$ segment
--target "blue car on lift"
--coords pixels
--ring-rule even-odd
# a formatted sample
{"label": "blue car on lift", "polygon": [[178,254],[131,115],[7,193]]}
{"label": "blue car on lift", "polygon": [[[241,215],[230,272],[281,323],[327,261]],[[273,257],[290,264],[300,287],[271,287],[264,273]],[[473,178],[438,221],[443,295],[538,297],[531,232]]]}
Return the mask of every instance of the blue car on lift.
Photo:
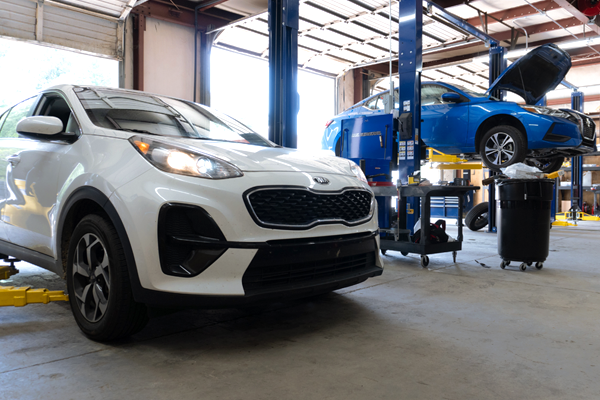
{"label": "blue car on lift", "polygon": [[[546,93],[554,89],[564,78],[571,66],[570,55],[553,44],[546,44],[535,49],[515,62],[501,74],[486,93],[478,93],[463,87],[440,82],[421,82],[421,137],[426,146],[434,148],[447,154],[456,154],[480,160],[491,169],[496,170],[518,162],[524,162],[536,166],[546,173],[559,169],[565,158],[595,151],[595,125],[592,119],[577,111],[536,106]],[[342,134],[349,135],[342,127],[345,120],[384,113],[384,99],[389,90],[370,97],[358,103],[329,121],[322,139],[322,148],[335,151],[336,155],[341,155]],[[497,89],[511,91],[521,96],[526,101],[525,105],[493,98],[489,93]],[[398,105],[396,88],[396,110]]]}

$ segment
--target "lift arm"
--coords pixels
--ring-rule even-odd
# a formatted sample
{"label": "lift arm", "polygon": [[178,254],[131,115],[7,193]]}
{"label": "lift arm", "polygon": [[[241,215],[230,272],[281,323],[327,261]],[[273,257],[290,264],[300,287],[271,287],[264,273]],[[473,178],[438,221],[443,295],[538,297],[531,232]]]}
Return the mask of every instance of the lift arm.
{"label": "lift arm", "polygon": [[68,301],[69,297],[62,291],[50,291],[47,289],[31,289],[31,287],[0,287],[0,307],[5,306],[11,306],[20,307],[34,303],[40,303],[47,304],[52,301]]}

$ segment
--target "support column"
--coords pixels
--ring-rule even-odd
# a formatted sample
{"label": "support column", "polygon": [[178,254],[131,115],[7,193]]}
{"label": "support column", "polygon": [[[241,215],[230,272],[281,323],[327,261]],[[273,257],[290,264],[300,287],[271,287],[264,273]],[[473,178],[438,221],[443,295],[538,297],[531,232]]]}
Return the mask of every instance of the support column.
{"label": "support column", "polygon": [[[406,134],[399,133],[399,144],[402,149],[403,145],[406,152],[406,161],[398,161],[399,180],[402,185],[406,185],[415,181],[415,173],[420,171],[421,150],[425,151],[425,145],[421,140],[421,83],[422,61],[422,31],[423,9],[421,0],[404,0],[399,3],[399,24],[398,28],[399,36],[398,68],[399,80],[399,109],[400,119],[399,124],[411,126],[406,130]],[[411,229],[421,216],[420,198],[416,197],[406,199],[407,205],[403,201],[401,206],[409,206],[404,213],[399,209],[400,226]],[[420,180],[420,175],[416,175],[416,182]]]}
{"label": "support column", "polygon": [[[501,46],[492,44],[489,51],[489,83],[490,87],[503,72],[507,67],[507,62],[505,57],[506,49]],[[496,232],[496,225],[495,221],[496,215],[495,190],[495,184],[493,183],[488,186],[489,190],[488,215],[488,221],[487,232],[490,233]],[[505,95],[505,91],[499,90],[495,90],[489,94],[500,100],[504,100]],[[490,176],[496,175],[497,172],[490,171]]]}
{"label": "support column", "polygon": [[401,141],[407,140],[407,155],[411,150],[411,144],[414,157],[412,161],[409,154],[406,163],[402,163],[399,167],[400,179],[403,184],[408,184],[408,177],[419,171],[421,155],[419,150],[421,119],[421,83],[422,61],[422,2],[417,0],[404,0],[399,3],[399,57],[398,61],[400,114],[411,113],[411,137],[407,139],[401,138]]}
{"label": "support column", "polygon": [[269,132],[269,139],[274,142],[285,147],[297,148],[297,115],[299,108],[299,101],[297,89],[297,59],[298,55],[297,40],[299,21],[299,0],[269,0]]}
{"label": "support column", "polygon": [[211,101],[210,94],[210,61],[213,39],[214,41],[214,35],[196,30],[196,47],[195,76],[194,80],[195,84],[194,97],[194,102],[209,106]]}
{"label": "support column", "polygon": [[146,17],[142,14],[136,14],[133,25],[133,89],[138,90],[144,90],[144,35],[146,28]]}
{"label": "support column", "polygon": [[[505,57],[506,51],[504,47],[497,45],[491,45],[489,52],[489,82],[490,88],[493,83],[502,73],[507,67],[507,61]],[[491,95],[501,100],[505,100],[504,99],[505,92],[500,90],[496,90],[491,93]]]}
{"label": "support column", "polygon": [[[570,211],[573,212],[573,219],[576,219],[576,212],[581,211],[583,206],[583,156],[572,157],[571,164],[571,207]],[[577,91],[571,92],[571,108],[576,111],[583,112],[584,96],[583,92]]]}

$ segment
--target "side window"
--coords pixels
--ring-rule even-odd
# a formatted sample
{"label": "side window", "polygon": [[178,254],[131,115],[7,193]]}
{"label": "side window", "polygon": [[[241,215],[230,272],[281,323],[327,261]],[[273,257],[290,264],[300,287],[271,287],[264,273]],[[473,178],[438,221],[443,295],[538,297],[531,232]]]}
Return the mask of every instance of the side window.
{"label": "side window", "polygon": [[445,87],[437,85],[423,85],[421,89],[421,104],[424,106],[429,105],[442,104],[444,103],[441,98],[442,94],[449,92],[451,92],[451,90]]}
{"label": "side window", "polygon": [[30,111],[32,107],[35,103],[37,97],[33,97],[18,104],[8,111],[8,115],[7,115],[0,131],[0,138],[14,138],[18,137],[16,130],[16,126],[21,119],[29,115]]}
{"label": "side window", "polygon": [[56,117],[62,121],[63,125],[63,129],[62,133],[65,134],[80,135],[80,128],[67,102],[60,96],[53,94],[45,95],[41,102],[35,115]]}
{"label": "side window", "polygon": [[380,96],[377,96],[365,103],[364,106],[365,107],[371,110],[377,110],[377,101],[379,97]]}

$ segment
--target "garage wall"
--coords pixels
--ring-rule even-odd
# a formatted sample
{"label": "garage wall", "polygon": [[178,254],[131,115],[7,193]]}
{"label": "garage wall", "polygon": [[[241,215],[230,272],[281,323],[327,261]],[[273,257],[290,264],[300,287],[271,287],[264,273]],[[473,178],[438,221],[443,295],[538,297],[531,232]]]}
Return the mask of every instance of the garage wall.
{"label": "garage wall", "polygon": [[340,113],[355,104],[354,99],[354,75],[352,69],[337,79],[337,89],[336,114]]}
{"label": "garage wall", "polygon": [[0,5],[0,35],[8,37],[32,41],[39,44],[52,45],[88,52],[117,59],[121,58],[118,46],[120,45],[118,23],[115,18],[108,17],[104,18],[80,12],[46,3],[39,3],[28,0],[1,0]]}
{"label": "garage wall", "polygon": [[146,21],[146,29],[144,33],[144,80],[144,91],[171,96],[193,101],[194,89],[194,28],[168,22],[148,17]]}
{"label": "garage wall", "polygon": [[36,3],[26,0],[4,0],[0,2],[0,35],[15,38],[29,40],[35,40],[36,8]]}

